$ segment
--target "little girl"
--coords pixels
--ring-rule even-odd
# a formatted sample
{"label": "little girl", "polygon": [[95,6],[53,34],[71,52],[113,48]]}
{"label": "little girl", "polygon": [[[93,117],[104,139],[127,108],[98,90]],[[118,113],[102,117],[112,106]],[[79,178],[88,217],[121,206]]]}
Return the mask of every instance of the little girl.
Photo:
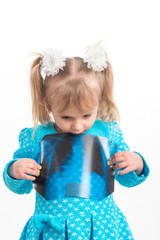
{"label": "little girl", "polygon": [[[149,176],[149,168],[144,158],[138,153],[129,151],[129,148],[124,141],[122,133],[118,123],[119,116],[117,108],[113,100],[113,77],[112,68],[105,49],[99,44],[93,44],[85,49],[83,58],[79,57],[67,58],[63,57],[62,52],[56,49],[48,49],[41,55],[34,60],[31,66],[30,75],[32,99],[32,109],[34,124],[34,128],[26,128],[21,131],[19,137],[20,148],[14,153],[13,158],[5,167],[3,176],[6,186],[12,191],[18,194],[30,193],[33,187],[33,181],[37,179],[41,174],[42,168],[35,154],[35,150],[46,135],[67,133],[76,136],[86,134],[107,138],[111,142],[117,146],[117,151],[111,157],[107,163],[115,169],[115,179],[122,185],[128,187],[133,187],[143,182]],[[33,215],[26,224],[21,235],[20,240],[37,240],[41,239],[48,240],[72,240],[76,239],[85,240],[100,240],[104,239],[109,240],[119,240],[134,239],[126,219],[122,212],[117,206],[111,194],[101,200],[79,197],[66,197],[48,200],[36,191],[36,200],[35,211]]]}

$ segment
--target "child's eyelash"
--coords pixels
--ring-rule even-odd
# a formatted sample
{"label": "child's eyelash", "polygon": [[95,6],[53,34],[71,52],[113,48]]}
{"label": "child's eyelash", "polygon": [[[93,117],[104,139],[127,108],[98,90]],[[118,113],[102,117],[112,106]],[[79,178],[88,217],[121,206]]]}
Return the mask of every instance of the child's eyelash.
{"label": "child's eyelash", "polygon": [[[65,120],[68,120],[72,118],[68,116],[67,116],[62,116],[61,118]],[[91,116],[91,114],[87,114],[82,117],[87,118]]]}
{"label": "child's eyelash", "polygon": [[67,120],[71,118],[67,116],[62,116],[61,118]]}
{"label": "child's eyelash", "polygon": [[87,114],[82,117],[85,117],[86,118],[91,116],[91,114]]}

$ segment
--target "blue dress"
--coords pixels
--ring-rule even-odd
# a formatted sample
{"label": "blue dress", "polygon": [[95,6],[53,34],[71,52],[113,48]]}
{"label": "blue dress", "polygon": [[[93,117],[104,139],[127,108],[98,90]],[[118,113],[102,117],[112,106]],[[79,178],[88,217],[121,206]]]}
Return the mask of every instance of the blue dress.
{"label": "blue dress", "polygon": [[[23,230],[19,240],[96,240],[100,240],[104,239],[109,240],[122,240],[133,239],[133,236],[126,218],[116,204],[113,198],[113,194],[111,194],[102,200],[100,201],[91,199],[72,197],[67,197],[60,199],[46,200],[36,191],[36,201],[34,214],[31,217],[26,224]],[[21,131],[19,137],[19,149],[13,154],[13,160],[8,163],[5,168],[3,174],[4,181],[7,187],[12,191],[18,194],[29,194],[33,187],[33,182],[28,180],[23,179],[17,180],[10,177],[8,173],[8,170],[11,164],[15,161],[22,158],[34,158],[34,151],[37,147],[42,139],[45,135],[57,133],[53,126],[53,122],[41,125],[36,130],[34,140],[30,140],[33,132],[33,128],[26,128]],[[100,120],[96,120],[92,127],[85,133],[88,134],[99,136],[107,138],[118,146],[117,151],[129,151],[129,148],[124,141],[121,130],[116,122],[103,122]],[[149,174],[149,168],[144,158],[139,154],[142,158],[144,163],[144,167],[140,176],[139,176],[133,171],[123,175],[118,175],[116,169],[115,174],[115,179],[122,185],[126,187],[133,187],[145,181]]]}

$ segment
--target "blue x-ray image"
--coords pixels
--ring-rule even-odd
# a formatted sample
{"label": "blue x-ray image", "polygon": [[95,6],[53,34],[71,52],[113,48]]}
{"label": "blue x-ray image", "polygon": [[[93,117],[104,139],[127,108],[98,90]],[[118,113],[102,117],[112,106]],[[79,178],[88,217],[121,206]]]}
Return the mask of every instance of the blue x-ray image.
{"label": "blue x-ray image", "polygon": [[116,151],[116,146],[112,145],[107,138],[86,134],[75,135],[67,133],[62,134],[56,134],[46,135],[42,140],[40,144],[40,148],[38,151],[39,161],[42,167],[41,173],[39,177],[35,180],[33,185],[36,191],[39,193],[47,200],[69,197],[73,197],[88,198],[97,200],[101,200],[110,194],[114,192],[114,171],[111,167],[106,164],[109,159],[112,152],[112,156]]}

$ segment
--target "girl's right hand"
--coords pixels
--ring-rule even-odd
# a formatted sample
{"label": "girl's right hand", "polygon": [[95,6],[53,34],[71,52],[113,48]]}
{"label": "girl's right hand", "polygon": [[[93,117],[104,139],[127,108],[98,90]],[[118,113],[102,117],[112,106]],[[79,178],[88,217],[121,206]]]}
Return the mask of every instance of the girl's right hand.
{"label": "girl's right hand", "polygon": [[[9,174],[12,178],[19,179],[23,179],[30,180],[34,181],[35,180],[35,176],[39,176],[41,167],[35,160],[28,158],[22,158],[24,159],[20,159],[11,164],[10,168],[9,169]],[[31,175],[33,176],[28,176]]]}

